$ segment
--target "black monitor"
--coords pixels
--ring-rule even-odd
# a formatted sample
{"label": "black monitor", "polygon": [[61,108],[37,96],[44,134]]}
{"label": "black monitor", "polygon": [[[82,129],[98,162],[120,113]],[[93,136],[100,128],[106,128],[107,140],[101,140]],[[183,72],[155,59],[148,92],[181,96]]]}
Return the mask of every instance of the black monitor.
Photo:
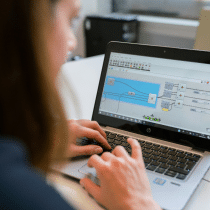
{"label": "black monitor", "polygon": [[87,16],[84,22],[85,33],[86,47],[86,57],[89,57],[97,55],[104,54],[107,44],[111,41],[120,41],[133,43],[137,43],[138,41],[138,29],[139,31],[137,16],[131,15],[123,15],[111,14],[113,15],[103,16]]}

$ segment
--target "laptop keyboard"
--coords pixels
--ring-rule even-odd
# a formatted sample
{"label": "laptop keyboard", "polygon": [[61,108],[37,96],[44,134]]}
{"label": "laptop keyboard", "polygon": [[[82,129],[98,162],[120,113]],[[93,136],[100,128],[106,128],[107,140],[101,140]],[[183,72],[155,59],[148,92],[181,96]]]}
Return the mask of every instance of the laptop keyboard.
{"label": "laptop keyboard", "polygon": [[[168,147],[162,145],[156,144],[139,139],[137,139],[140,145],[141,145],[143,158],[145,164],[146,170],[153,171],[157,173],[176,178],[177,179],[184,180],[194,167],[201,157],[199,155]],[[121,135],[111,132],[106,131],[107,139],[108,142],[112,148],[112,150],[118,145],[123,146],[127,152],[131,155],[131,147],[129,143],[128,144],[126,139],[130,137]],[[81,145],[85,145],[92,144],[99,145],[96,141],[92,139],[83,138],[76,144]]]}

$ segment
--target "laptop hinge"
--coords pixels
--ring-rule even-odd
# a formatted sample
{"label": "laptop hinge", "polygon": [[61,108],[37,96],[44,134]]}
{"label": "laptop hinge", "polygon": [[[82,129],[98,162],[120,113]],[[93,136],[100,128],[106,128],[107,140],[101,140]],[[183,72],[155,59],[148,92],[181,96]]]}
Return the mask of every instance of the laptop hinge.
{"label": "laptop hinge", "polygon": [[180,142],[184,144],[184,145],[193,148],[191,150],[195,152],[205,153],[203,152],[207,151],[203,149],[195,146],[193,143],[185,139],[180,139]]}
{"label": "laptop hinge", "polygon": [[195,147],[191,149],[193,150],[191,151],[195,152],[204,153],[206,150],[199,148]]}

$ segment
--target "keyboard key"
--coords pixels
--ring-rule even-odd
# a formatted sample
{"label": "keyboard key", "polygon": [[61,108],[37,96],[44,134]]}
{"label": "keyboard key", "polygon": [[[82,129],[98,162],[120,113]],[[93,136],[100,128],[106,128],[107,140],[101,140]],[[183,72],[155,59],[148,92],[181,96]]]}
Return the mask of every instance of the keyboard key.
{"label": "keyboard key", "polygon": [[193,155],[193,157],[200,159],[202,157],[199,155]]}
{"label": "keyboard key", "polygon": [[186,159],[180,158],[176,161],[182,163],[186,163],[188,161]]}
{"label": "keyboard key", "polygon": [[144,149],[144,152],[148,153],[152,153],[152,150],[148,149]]}
{"label": "keyboard key", "polygon": [[156,156],[158,156],[162,153],[156,151],[155,150],[152,154]]}
{"label": "keyboard key", "polygon": [[161,146],[157,144],[153,144],[154,147],[159,147]]}
{"label": "keyboard key", "polygon": [[165,170],[164,168],[159,168],[161,167],[157,168],[155,172],[162,174],[166,171]]}
{"label": "keyboard key", "polygon": [[173,171],[181,174],[188,175],[189,173],[190,172],[183,169],[176,167],[172,166],[168,169],[171,171]]}
{"label": "keyboard key", "polygon": [[184,154],[184,151],[178,150],[177,149],[177,153],[182,154]]}
{"label": "keyboard key", "polygon": [[161,164],[158,162],[153,160],[150,164],[150,165],[159,166]]}
{"label": "keyboard key", "polygon": [[163,163],[159,166],[162,168],[163,168],[167,169],[169,166],[167,163]]}
{"label": "keyboard key", "polygon": [[159,155],[161,156],[159,157],[168,158],[169,156],[169,155],[164,153]]}
{"label": "keyboard key", "polygon": [[137,141],[143,144],[146,142],[140,139],[136,139],[139,140]]}
{"label": "keyboard key", "polygon": [[155,146],[154,145],[152,149],[156,151],[159,151],[160,149],[160,147]]}
{"label": "keyboard key", "polygon": [[192,158],[193,154],[192,153],[186,152],[186,154],[185,152],[186,156],[191,156]]}
{"label": "keyboard key", "polygon": [[185,154],[183,153],[177,153],[178,154],[175,156],[183,158],[185,157]]}
{"label": "keyboard key", "polygon": [[107,140],[109,143],[115,142],[114,141],[114,139],[112,139],[108,137]]}
{"label": "keyboard key", "polygon": [[131,153],[132,149],[128,147],[126,148],[127,152]]}
{"label": "keyboard key", "polygon": [[159,161],[159,162],[164,163],[168,162],[168,160],[164,158],[160,158]]}
{"label": "keyboard key", "polygon": [[186,175],[182,174],[177,174],[179,175],[175,178],[183,180],[186,178]]}
{"label": "keyboard key", "polygon": [[150,149],[154,146],[151,145],[144,145],[145,148]]}
{"label": "keyboard key", "polygon": [[197,162],[199,159],[192,156],[186,156],[185,159]]}
{"label": "keyboard key", "polygon": [[186,170],[191,171],[189,170],[193,170],[192,169],[195,165],[195,163],[190,163],[192,164],[187,164]]}
{"label": "keyboard key", "polygon": [[173,177],[175,177],[177,173],[173,171],[167,170],[165,173],[165,175]]}
{"label": "keyboard key", "polygon": [[109,143],[109,144],[113,149],[114,144],[113,146],[113,143]]}
{"label": "keyboard key", "polygon": [[143,157],[146,157],[147,158],[151,156],[151,154],[147,153],[143,153]]}
{"label": "keyboard key", "polygon": [[124,136],[121,141],[122,142],[127,142],[127,140],[128,138]]}
{"label": "keyboard key", "polygon": [[148,165],[146,169],[151,170],[149,171],[153,171],[158,167],[150,164],[149,167]]}
{"label": "keyboard key", "polygon": [[148,163],[148,164],[152,161],[148,158],[143,158],[145,164]]}
{"label": "keyboard key", "polygon": [[124,139],[123,136],[119,135],[115,137],[115,140],[122,141]]}
{"label": "keyboard key", "polygon": [[142,148],[144,145],[144,141],[142,141],[138,140],[139,143]]}
{"label": "keyboard key", "polygon": [[175,161],[179,158],[178,157],[174,156],[169,156],[169,158],[167,159]]}
{"label": "keyboard key", "polygon": [[174,151],[169,151],[168,154],[171,155],[175,156],[176,154],[176,152]]}
{"label": "keyboard key", "polygon": [[116,140],[113,142],[117,145],[121,145],[121,141]]}
{"label": "keyboard key", "polygon": [[143,148],[144,144],[140,143],[140,147]]}
{"label": "keyboard key", "polygon": [[152,145],[152,143],[150,142],[145,142],[145,145]]}
{"label": "keyboard key", "polygon": [[194,157],[196,162],[198,162],[200,158],[198,158]]}
{"label": "keyboard key", "polygon": [[167,163],[170,165],[171,165],[175,166],[177,163],[175,161],[171,160]]}
{"label": "keyboard key", "polygon": [[121,142],[123,143],[120,145],[125,146],[127,146],[125,147],[129,146],[129,143],[125,142]]}
{"label": "keyboard key", "polygon": [[190,161],[190,160],[185,164],[189,165],[193,164],[194,165],[197,163],[193,161]]}
{"label": "keyboard key", "polygon": [[157,160],[161,158],[152,154],[154,153],[152,153],[151,159],[154,160],[158,161]]}
{"label": "keyboard key", "polygon": [[177,166],[179,168],[184,169],[186,165],[182,163],[178,163]]}
{"label": "keyboard key", "polygon": [[107,137],[109,134],[111,133],[109,131],[105,131]]}
{"label": "keyboard key", "polygon": [[168,151],[169,150],[165,149],[162,148],[158,151],[162,153],[167,153]]}
{"label": "keyboard key", "polygon": [[198,155],[194,155],[193,158],[195,158],[196,162],[202,157]]}
{"label": "keyboard key", "polygon": [[170,148],[168,148],[168,151],[172,151],[176,152],[176,149]]}

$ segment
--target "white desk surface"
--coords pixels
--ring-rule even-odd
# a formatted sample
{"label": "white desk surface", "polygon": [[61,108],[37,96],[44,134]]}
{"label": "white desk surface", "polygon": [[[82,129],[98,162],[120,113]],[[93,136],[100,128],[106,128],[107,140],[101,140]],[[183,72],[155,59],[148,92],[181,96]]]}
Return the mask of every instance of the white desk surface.
{"label": "white desk surface", "polygon": [[[87,58],[79,61],[69,62],[63,66],[58,85],[61,91],[61,94],[68,119],[91,119],[95,98],[97,91],[104,55]],[[53,185],[64,198],[68,202],[74,205],[79,209],[86,210],[92,209],[99,210],[103,209],[88,194],[77,182],[70,179],[66,178],[61,175],[57,174],[58,175],[52,175],[48,178],[53,182]],[[194,193],[184,209],[185,210],[210,210],[210,169],[204,177],[197,189]]]}

